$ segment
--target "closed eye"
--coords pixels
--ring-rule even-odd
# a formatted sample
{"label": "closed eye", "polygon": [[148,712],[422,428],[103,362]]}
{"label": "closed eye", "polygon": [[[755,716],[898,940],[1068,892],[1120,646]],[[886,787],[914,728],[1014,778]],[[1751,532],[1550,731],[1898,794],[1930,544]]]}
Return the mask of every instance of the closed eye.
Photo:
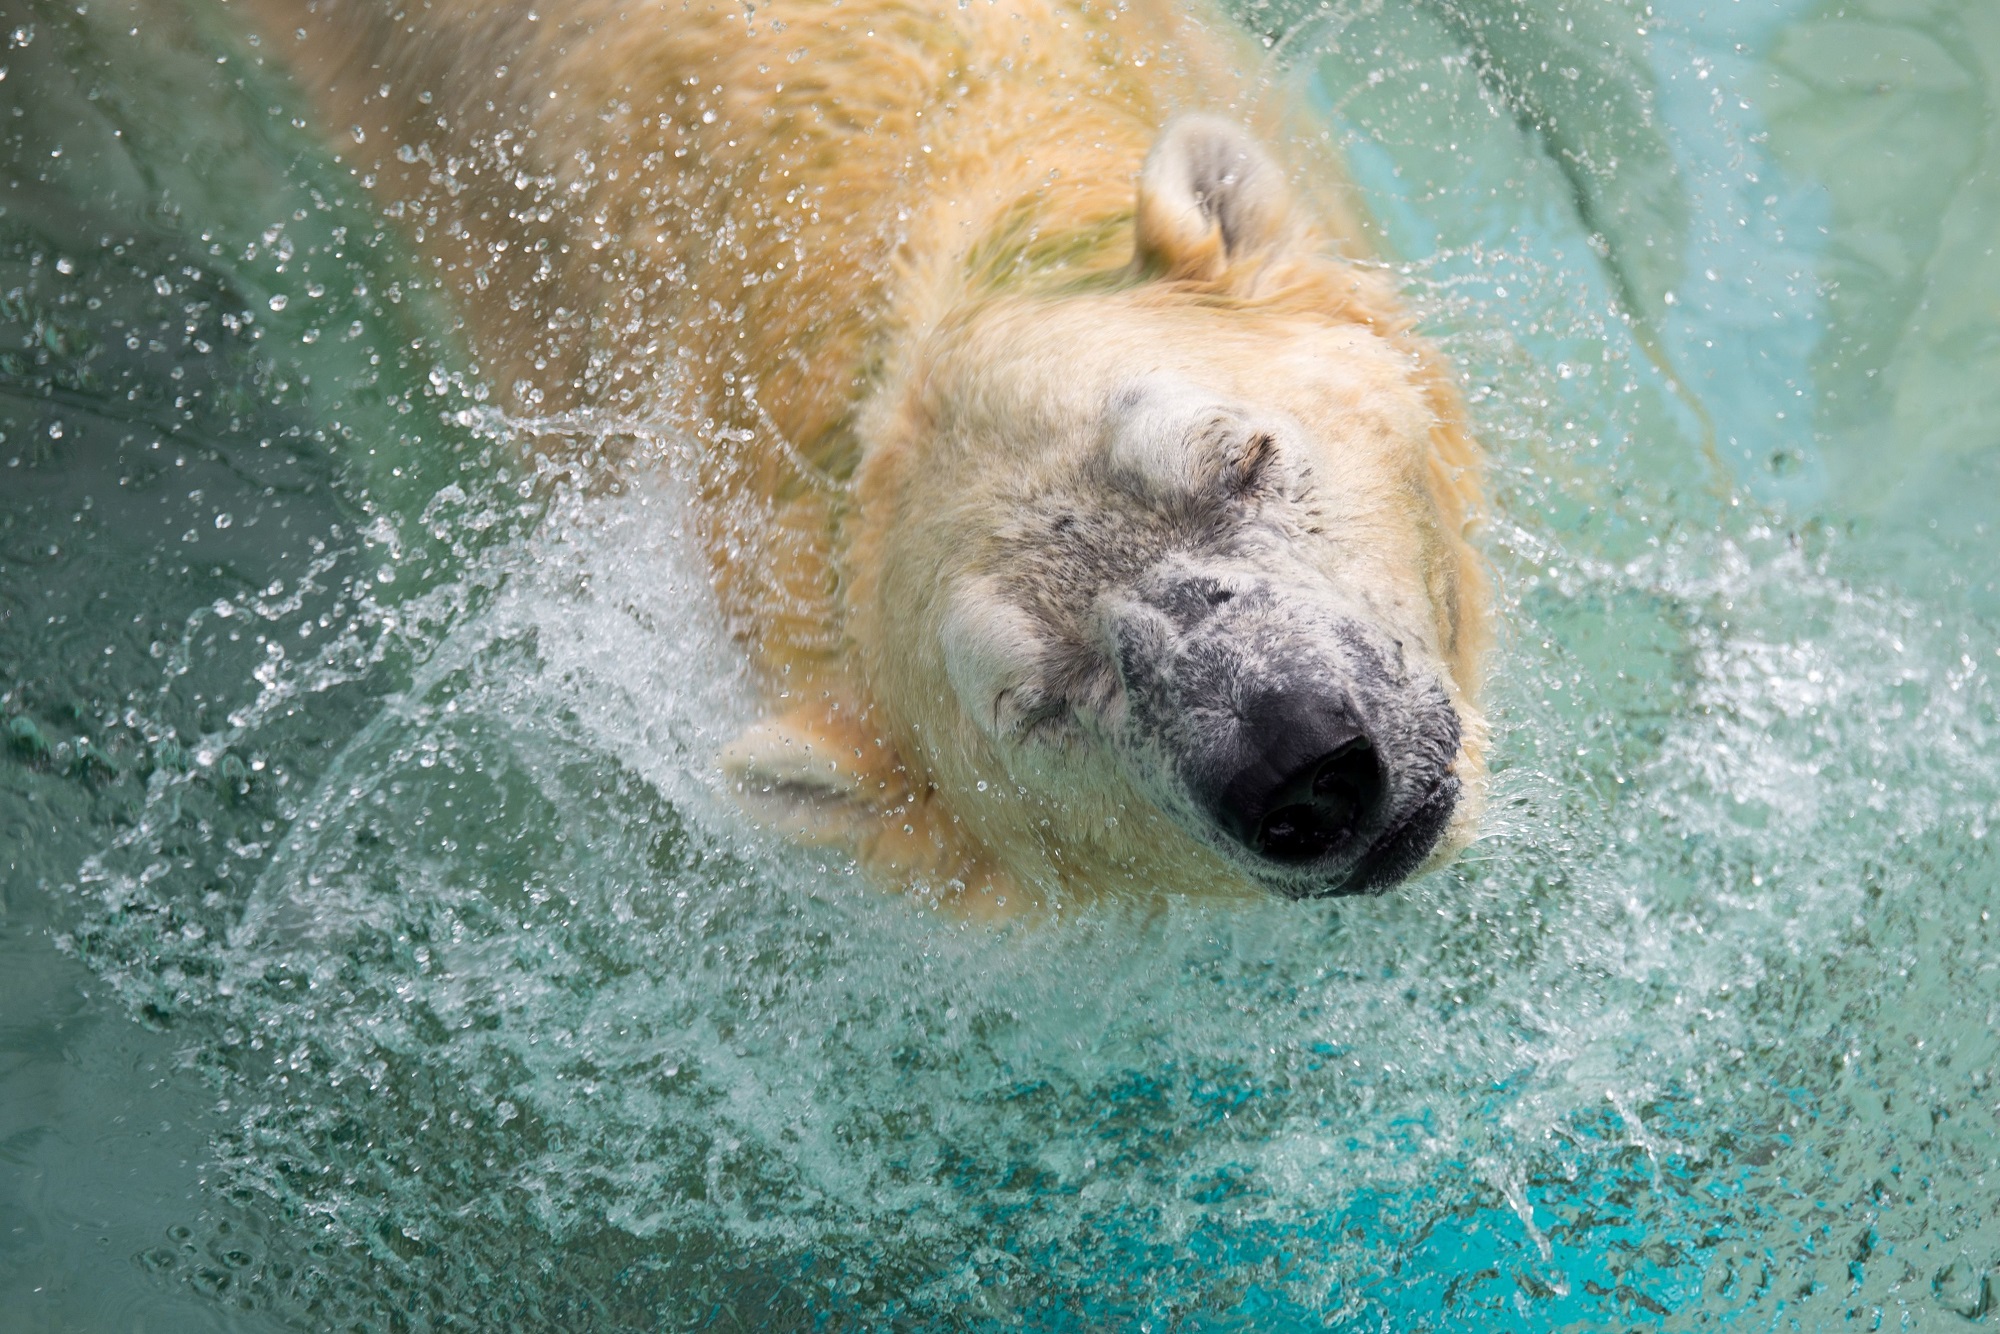
{"label": "closed eye", "polygon": [[1246,438],[1229,465],[1229,476],[1239,491],[1251,491],[1259,486],[1276,452],[1276,439],[1270,432],[1259,431]]}
{"label": "closed eye", "polygon": [[1106,458],[1113,484],[1136,497],[1171,506],[1209,504],[1220,498],[1232,498],[1263,485],[1277,455],[1282,428],[1275,414],[1215,398],[1200,387],[1163,377],[1151,377],[1110,401],[1105,418]]}
{"label": "closed eye", "polygon": [[1048,742],[1057,739],[1068,731],[1073,716],[1067,701],[1059,697],[1051,697],[1029,686],[1001,691],[995,702],[995,718],[999,731],[1021,742]]}
{"label": "closed eye", "polygon": [[1257,490],[1277,452],[1276,433],[1252,426],[1241,412],[1226,407],[1214,410],[1190,429],[1183,447],[1190,452],[1188,476],[1195,494],[1212,496],[1218,491],[1229,496]]}

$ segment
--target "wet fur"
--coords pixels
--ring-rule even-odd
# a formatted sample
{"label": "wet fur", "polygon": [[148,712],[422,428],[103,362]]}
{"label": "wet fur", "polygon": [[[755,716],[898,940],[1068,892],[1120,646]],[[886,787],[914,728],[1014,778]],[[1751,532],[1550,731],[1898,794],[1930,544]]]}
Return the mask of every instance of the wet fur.
{"label": "wet fur", "polygon": [[[1231,862],[1177,823],[1172,799],[1145,799],[1108,745],[1045,746],[1005,756],[947,679],[950,594],[936,574],[991,575],[1053,659],[1011,707],[1009,726],[1062,729],[1078,711],[1038,716],[1033,696],[1114,693],[1078,593],[1141,577],[1147,562],[1203,536],[1241,505],[1281,492],[1300,542],[1324,542],[1330,525],[1381,578],[1385,607],[1444,663],[1435,682],[1467,721],[1458,766],[1472,783],[1483,763],[1475,693],[1486,634],[1484,579],[1464,535],[1478,497],[1478,459],[1450,379],[1379,274],[1348,262],[1366,252],[1335,163],[1314,159],[1285,171],[1196,128],[1181,154],[1151,151],[1176,111],[1220,111],[1282,143],[1288,108],[1248,80],[1256,61],[1222,19],[1156,4],[782,0],[757,7],[600,0],[558,6],[452,0],[238,0],[255,15],[266,51],[306,86],[342,152],[464,304],[468,345],[480,374],[524,412],[592,405],[668,416],[705,445],[699,522],[719,598],[771,701],[772,718],[747,739],[770,816],[801,838],[849,846],[888,880],[923,883],[986,904],[1132,885],[1150,890],[1243,885]],[[1216,318],[1233,319],[1252,362],[1260,339],[1308,335],[1356,364],[1340,401],[1377,461],[1331,496],[1312,471],[1269,467],[1257,424],[1216,419],[1212,472],[1162,498],[1143,464],[1122,465],[1101,439],[1116,396],[1041,403],[981,377],[1037,340],[1052,302],[1209,344]],[[1023,412],[1074,445],[1073,454],[981,461],[978,430],[1028,431]],[[971,466],[972,484],[945,486],[943,470]]]}

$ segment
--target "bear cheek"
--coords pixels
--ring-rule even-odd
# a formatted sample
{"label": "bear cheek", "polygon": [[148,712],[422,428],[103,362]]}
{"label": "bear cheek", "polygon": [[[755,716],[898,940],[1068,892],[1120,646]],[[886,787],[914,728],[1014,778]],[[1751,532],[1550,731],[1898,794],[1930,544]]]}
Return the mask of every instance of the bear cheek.
{"label": "bear cheek", "polygon": [[986,580],[978,581],[952,594],[938,634],[946,673],[960,710],[991,742],[1006,743],[1041,697],[1034,683],[1044,651],[1041,633],[1027,612],[999,595]]}

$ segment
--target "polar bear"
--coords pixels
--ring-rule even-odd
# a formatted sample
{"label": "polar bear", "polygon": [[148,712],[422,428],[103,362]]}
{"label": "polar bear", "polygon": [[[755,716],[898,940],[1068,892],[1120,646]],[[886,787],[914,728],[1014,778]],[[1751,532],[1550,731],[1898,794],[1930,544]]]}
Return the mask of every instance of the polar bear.
{"label": "polar bear", "polygon": [[1480,499],[1480,459],[1448,368],[1419,336],[1367,248],[1333,162],[1281,162],[1285,111],[1223,19],[1140,0],[769,0],[580,0],[251,0],[268,52],[307,87],[346,157],[461,302],[476,371],[526,412],[585,406],[664,415],[702,446],[698,524],[721,602],[771,710],[720,756],[720,772],[754,814],[805,842],[845,847],[879,875],[985,912],[1117,892],[1327,896],[1376,891],[1452,855],[1473,835],[1486,771],[1478,687],[1487,633],[1487,583],[1466,534]]}

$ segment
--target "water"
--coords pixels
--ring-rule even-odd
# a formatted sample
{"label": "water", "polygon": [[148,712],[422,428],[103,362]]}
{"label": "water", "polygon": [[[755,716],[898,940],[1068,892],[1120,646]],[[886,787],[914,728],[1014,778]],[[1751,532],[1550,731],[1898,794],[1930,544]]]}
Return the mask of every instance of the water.
{"label": "water", "polygon": [[1152,1328],[1156,1330],[1941,1329],[1990,1322],[2000,1275],[2000,927],[1996,412],[2000,367],[2000,175],[1993,160],[2000,12],[1980,0],[1350,3],[1242,11],[1351,159],[1414,300],[1463,368],[1495,465],[1488,549],[1504,593],[1495,796],[1487,833],[1462,865],[1379,900],[1319,905],[1109,905],[999,932],[924,911],[747,830],[710,786],[706,758],[750,716],[751,698],[679,533],[688,463],[681,442],[646,420],[501,418],[460,373],[448,311],[218,17],[14,3],[6,21],[0,250],[0,895],[0,1329]]}

